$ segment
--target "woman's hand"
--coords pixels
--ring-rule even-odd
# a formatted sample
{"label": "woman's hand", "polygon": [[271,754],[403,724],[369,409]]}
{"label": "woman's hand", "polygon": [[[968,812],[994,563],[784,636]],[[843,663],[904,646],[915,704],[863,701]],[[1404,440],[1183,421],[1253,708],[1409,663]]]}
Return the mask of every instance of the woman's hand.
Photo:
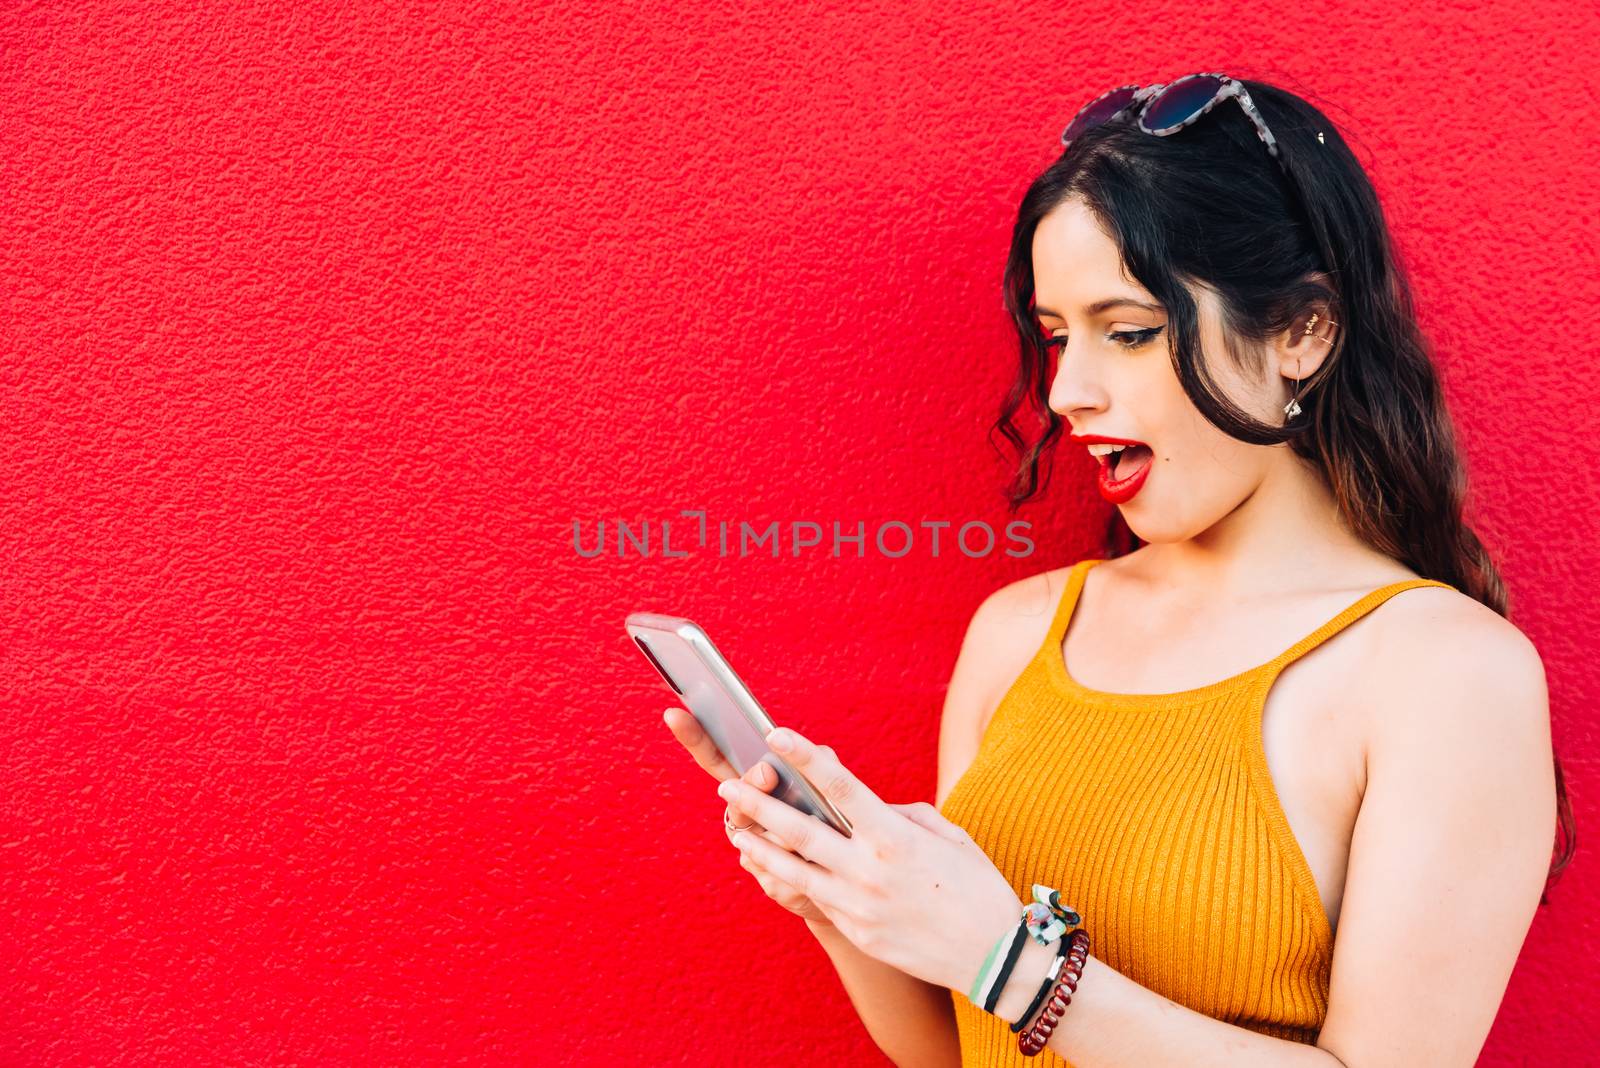
{"label": "woman's hand", "polygon": [[[767,762],[759,761],[739,776],[690,712],[680,708],[667,708],[663,717],[675,737],[690,753],[699,765],[719,781],[736,778],[767,796],[778,783],[777,774]],[[781,906],[802,917],[814,928],[833,927],[832,923],[821,909],[804,894],[773,874],[745,851],[741,851],[740,866],[753,874],[764,892]],[[726,832],[729,821],[736,827],[754,835],[764,835],[765,828],[728,804],[723,823]],[[788,808],[786,803],[772,799],[774,803]]]}
{"label": "woman's hand", "polygon": [[739,812],[762,823],[766,833],[734,836],[742,851],[793,892],[806,895],[860,951],[923,980],[963,992],[969,990],[992,946],[1018,923],[1024,906],[1006,879],[969,835],[927,803],[894,806],[884,802],[841,764],[831,747],[815,745],[789,728],[780,728],[768,736],[768,744],[797,769],[851,822],[851,837],[844,837],[825,822],[745,784],[726,780],[717,789]]}

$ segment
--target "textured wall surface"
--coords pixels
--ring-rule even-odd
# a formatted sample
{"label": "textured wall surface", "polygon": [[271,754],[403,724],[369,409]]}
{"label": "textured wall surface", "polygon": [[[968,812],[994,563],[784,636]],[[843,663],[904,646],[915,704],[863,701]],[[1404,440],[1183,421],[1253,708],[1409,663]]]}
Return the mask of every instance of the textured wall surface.
{"label": "textured wall surface", "polygon": [[[672,527],[677,556],[575,552],[572,522],[657,522],[697,508],[715,522],[1003,522],[1002,467],[983,439],[1013,361],[998,280],[1016,201],[1076,106],[1107,86],[1215,68],[1277,81],[1329,101],[1372,169],[1405,251],[1473,471],[1475,517],[1513,589],[1512,617],[1542,649],[1580,826],[1595,828],[1595,576],[1597,151],[1590,4],[1422,4],[1314,9],[1283,3],[987,5],[908,13],[903,5],[219,5],[9,3],[0,19],[0,289],[5,299],[0,514],[0,1064],[359,1063],[754,1065],[882,1063],[804,925],[763,897],[723,838],[713,783],[678,751],[658,717],[670,695],[646,673],[619,626],[636,607],[686,613],[716,636],[776,717],[831,745],[889,800],[931,799],[938,706],[969,612],[998,584],[1093,552],[1104,515],[1083,456],[1064,457],[1048,499],[1031,508],[1033,555],[965,554],[721,556]],[[1482,1062],[1570,1064],[1595,1053],[1596,884],[1582,854],[1533,927]]]}

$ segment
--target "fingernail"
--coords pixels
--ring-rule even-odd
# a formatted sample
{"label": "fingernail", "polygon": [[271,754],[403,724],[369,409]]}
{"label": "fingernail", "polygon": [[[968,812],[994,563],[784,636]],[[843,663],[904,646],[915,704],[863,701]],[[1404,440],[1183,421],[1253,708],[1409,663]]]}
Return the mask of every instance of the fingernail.
{"label": "fingernail", "polygon": [[735,797],[737,790],[737,785],[730,780],[722,782],[718,787],[717,794],[725,800],[731,800]]}
{"label": "fingernail", "polygon": [[793,736],[786,730],[780,728],[771,733],[768,737],[768,744],[774,750],[780,752],[787,752],[793,750]]}
{"label": "fingernail", "polygon": [[732,842],[741,849],[747,848],[750,838],[749,832],[741,831],[732,836]]}

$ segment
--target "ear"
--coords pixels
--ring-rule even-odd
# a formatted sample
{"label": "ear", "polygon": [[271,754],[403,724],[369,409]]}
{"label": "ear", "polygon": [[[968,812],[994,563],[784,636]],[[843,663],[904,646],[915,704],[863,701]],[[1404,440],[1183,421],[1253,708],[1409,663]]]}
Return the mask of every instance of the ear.
{"label": "ear", "polygon": [[1327,301],[1316,301],[1306,305],[1290,326],[1274,343],[1272,353],[1272,365],[1292,389],[1297,378],[1302,384],[1321,367],[1339,340],[1340,325],[1333,305]]}

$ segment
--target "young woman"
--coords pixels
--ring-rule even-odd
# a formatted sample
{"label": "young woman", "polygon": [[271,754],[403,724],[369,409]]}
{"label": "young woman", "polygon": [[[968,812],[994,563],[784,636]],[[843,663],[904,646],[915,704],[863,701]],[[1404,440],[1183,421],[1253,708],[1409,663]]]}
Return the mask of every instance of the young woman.
{"label": "young woman", "polygon": [[[996,427],[1022,454],[1012,507],[1039,490],[1038,468],[1062,437],[1093,456],[1095,484],[1116,509],[1105,553],[997,590],[976,610],[952,674],[939,735],[936,806],[884,804],[825,748],[795,735],[788,754],[853,822],[849,839],[767,795],[762,764],[720,788],[745,869],[819,938],[875,1042],[901,1066],[1069,1063],[1084,1068],[1208,1064],[1353,1068],[1475,1063],[1537,906],[1573,851],[1572,817],[1552,748],[1545,675],[1534,645],[1506,619],[1506,593],[1484,548],[1462,519],[1464,477],[1436,375],[1372,185],[1332,123],[1305,100],[1261,82],[1202,75],[1099,97],[1063,132],[1064,153],[1030,186],[1018,213],[1005,279],[1006,302],[1021,337],[1021,373]],[[668,710],[668,725],[715,778],[736,778],[684,710]],[[1033,441],[1017,416],[1041,420]]]}

